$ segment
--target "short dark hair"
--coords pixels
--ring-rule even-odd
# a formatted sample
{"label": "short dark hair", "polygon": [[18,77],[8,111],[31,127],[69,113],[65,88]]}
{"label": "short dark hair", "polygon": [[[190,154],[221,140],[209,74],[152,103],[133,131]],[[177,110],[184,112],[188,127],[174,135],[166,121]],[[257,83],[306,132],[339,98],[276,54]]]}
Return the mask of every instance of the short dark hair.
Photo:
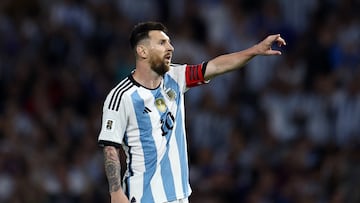
{"label": "short dark hair", "polygon": [[130,45],[132,49],[135,49],[135,47],[138,43],[140,41],[149,37],[149,31],[158,30],[167,33],[168,30],[167,29],[162,23],[158,22],[149,21],[147,22],[143,22],[136,25],[134,27],[131,33],[130,38]]}

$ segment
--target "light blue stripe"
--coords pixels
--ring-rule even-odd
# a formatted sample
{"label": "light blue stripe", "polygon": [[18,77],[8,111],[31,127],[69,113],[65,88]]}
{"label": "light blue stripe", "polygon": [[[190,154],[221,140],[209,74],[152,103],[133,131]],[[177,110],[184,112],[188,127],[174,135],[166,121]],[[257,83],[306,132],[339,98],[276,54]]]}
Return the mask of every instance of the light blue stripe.
{"label": "light blue stripe", "polygon": [[186,147],[184,131],[185,126],[183,126],[183,116],[181,110],[181,97],[183,97],[183,94],[179,94],[180,92],[180,88],[176,82],[176,81],[172,79],[168,74],[165,79],[169,81],[170,86],[169,87],[174,90],[175,90],[176,94],[176,104],[178,108],[177,109],[175,121],[176,125],[175,133],[177,146],[179,153],[180,163],[182,186],[183,190],[185,194],[188,194],[189,169],[187,159]]}
{"label": "light blue stripe", "polygon": [[169,87],[175,91],[177,95],[176,96],[177,109],[175,121],[176,125],[175,133],[180,162],[181,171],[182,187],[185,194],[188,194],[188,182],[189,178],[188,174],[188,170],[187,153],[186,148],[185,137],[183,129],[183,125],[184,125],[182,116],[181,111],[181,97],[184,95],[180,93],[180,88],[176,82],[176,81],[171,78],[171,77],[167,75],[168,76],[164,79],[170,81],[168,82],[170,86],[167,86],[168,89]]}
{"label": "light blue stripe", "polygon": [[[174,180],[173,174],[171,169],[171,165],[169,157],[169,143],[170,137],[172,133],[171,129],[166,136],[166,141],[167,139],[166,146],[166,151],[163,158],[160,162],[161,171],[161,175],[163,184],[163,186],[167,199],[167,201],[172,201],[176,196],[176,194]],[[161,94],[160,89],[159,89],[152,91],[152,92],[155,98],[158,98],[165,97]],[[158,110],[160,117],[165,117],[168,112],[168,109],[166,112],[162,113]],[[158,136],[163,136],[161,135],[155,135]]]}
{"label": "light blue stripe", "polygon": [[186,148],[185,137],[183,129],[183,119],[181,114],[181,110],[179,107],[178,110],[176,120],[176,127],[175,131],[176,139],[178,147],[180,162],[181,169],[182,187],[185,194],[187,194],[189,193],[188,188],[188,183],[189,179],[188,170],[187,153]]}
{"label": "light blue stripe", "polygon": [[143,179],[143,195],[140,202],[150,202],[148,203],[154,202],[154,200],[150,184],[151,179],[155,173],[157,160],[157,152],[156,148],[155,143],[152,136],[152,128],[150,116],[142,113],[145,107],[143,99],[139,96],[138,92],[134,92],[131,96],[132,98],[138,126],[139,126],[140,135],[140,139],[144,155],[145,167],[145,171]]}

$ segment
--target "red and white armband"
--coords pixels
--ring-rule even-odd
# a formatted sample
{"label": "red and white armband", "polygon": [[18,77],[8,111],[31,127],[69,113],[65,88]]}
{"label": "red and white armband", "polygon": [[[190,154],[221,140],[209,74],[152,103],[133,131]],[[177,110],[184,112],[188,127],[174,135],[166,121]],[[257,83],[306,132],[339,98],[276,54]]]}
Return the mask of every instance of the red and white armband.
{"label": "red and white armband", "polygon": [[186,68],[185,72],[186,84],[187,87],[193,87],[204,84],[208,83],[208,81],[205,81],[204,77],[206,69],[207,63],[208,62],[204,62],[204,63],[196,65],[187,65]]}

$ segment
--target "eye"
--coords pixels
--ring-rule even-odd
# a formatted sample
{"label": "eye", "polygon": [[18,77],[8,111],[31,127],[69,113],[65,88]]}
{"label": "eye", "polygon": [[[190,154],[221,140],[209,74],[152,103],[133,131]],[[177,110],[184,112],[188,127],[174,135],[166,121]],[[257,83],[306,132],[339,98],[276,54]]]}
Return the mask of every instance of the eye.
{"label": "eye", "polygon": [[166,44],[166,40],[161,40],[160,43],[160,45],[165,45]]}

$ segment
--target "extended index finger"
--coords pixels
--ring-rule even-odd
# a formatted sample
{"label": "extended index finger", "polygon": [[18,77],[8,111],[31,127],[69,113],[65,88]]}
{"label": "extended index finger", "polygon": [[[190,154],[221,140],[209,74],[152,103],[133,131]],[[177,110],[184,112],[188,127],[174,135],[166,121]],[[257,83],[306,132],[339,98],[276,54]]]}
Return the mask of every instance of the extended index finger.
{"label": "extended index finger", "polygon": [[280,36],[280,34],[276,37],[275,41],[277,41],[278,45],[279,46],[286,45],[286,41]]}

